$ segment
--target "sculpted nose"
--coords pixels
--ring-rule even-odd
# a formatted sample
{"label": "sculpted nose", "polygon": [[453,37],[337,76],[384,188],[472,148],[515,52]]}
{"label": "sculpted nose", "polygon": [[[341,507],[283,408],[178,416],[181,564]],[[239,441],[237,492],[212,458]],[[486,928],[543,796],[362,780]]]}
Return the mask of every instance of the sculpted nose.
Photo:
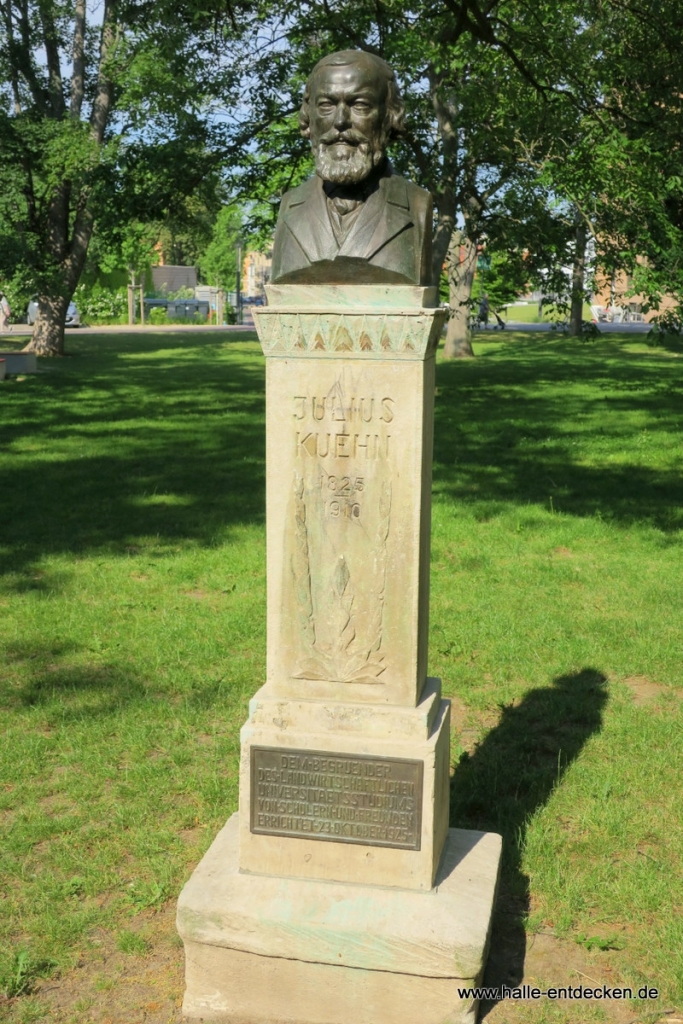
{"label": "sculpted nose", "polygon": [[346,103],[340,102],[336,108],[333,126],[338,130],[342,130],[350,126],[350,109]]}

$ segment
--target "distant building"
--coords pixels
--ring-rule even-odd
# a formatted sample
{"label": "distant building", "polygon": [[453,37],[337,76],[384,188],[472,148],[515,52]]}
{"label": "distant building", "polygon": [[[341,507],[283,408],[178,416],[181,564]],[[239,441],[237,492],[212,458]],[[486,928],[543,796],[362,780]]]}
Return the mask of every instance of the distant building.
{"label": "distant building", "polygon": [[151,268],[153,287],[155,291],[169,294],[177,292],[182,288],[196,289],[197,283],[197,271],[195,267],[167,265],[159,265]]}
{"label": "distant building", "polygon": [[[631,314],[640,314],[643,306],[647,301],[645,296],[636,294],[629,295],[633,288],[633,279],[621,270],[610,276],[599,272],[596,276],[594,299],[595,304],[606,307],[619,306]],[[678,303],[673,296],[664,294],[657,310],[653,308],[644,314],[643,318],[648,322],[656,316],[678,308]]]}
{"label": "distant building", "polygon": [[265,299],[265,285],[269,282],[272,264],[272,252],[265,253],[248,251],[244,256],[242,268],[242,294],[246,300],[251,299]]}

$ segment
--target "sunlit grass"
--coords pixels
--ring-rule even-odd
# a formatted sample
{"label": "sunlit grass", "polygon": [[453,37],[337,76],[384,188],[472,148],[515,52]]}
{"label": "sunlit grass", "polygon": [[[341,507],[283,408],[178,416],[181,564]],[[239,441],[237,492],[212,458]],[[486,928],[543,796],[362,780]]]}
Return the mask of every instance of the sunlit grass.
{"label": "sunlit grass", "polygon": [[[33,376],[0,383],[0,710],[4,727],[0,755],[0,980],[22,988],[10,1018],[39,1013],[30,991],[33,980],[93,955],[96,936],[105,933],[124,956],[143,957],[151,940],[134,923],[177,897],[180,886],[237,803],[238,732],[250,697],[265,677],[264,439],[263,358],[249,336],[130,335],[71,338],[74,355]],[[614,336],[586,345],[546,336],[481,334],[475,341],[476,361],[438,366],[433,523],[430,666],[454,700],[452,824],[503,831],[505,842],[504,892],[532,928],[542,925],[570,937],[621,936],[615,962],[627,982],[642,978],[683,1000],[681,733],[683,461],[683,376],[678,355]]]}

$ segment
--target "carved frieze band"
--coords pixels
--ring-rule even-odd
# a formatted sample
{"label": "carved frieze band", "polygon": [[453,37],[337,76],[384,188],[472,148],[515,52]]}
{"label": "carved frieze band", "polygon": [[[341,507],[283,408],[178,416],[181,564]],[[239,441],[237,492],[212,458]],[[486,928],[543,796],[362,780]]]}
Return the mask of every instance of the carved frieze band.
{"label": "carved frieze band", "polygon": [[338,312],[330,311],[305,311],[266,308],[254,311],[255,322],[264,353],[300,355],[318,352],[346,353],[361,356],[366,353],[390,356],[400,355],[415,358],[423,358],[435,350],[446,315],[445,310],[369,311]]}

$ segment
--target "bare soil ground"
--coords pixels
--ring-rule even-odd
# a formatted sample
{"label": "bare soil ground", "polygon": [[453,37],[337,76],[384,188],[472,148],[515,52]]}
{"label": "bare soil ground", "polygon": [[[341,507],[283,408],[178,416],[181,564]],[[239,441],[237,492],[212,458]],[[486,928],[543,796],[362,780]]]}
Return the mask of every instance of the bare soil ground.
{"label": "bare soil ground", "polygon": [[183,948],[175,929],[175,905],[169,904],[157,913],[143,911],[131,924],[131,931],[137,931],[148,945],[149,952],[143,955],[129,955],[119,950],[110,934],[103,931],[92,937],[90,949],[84,953],[76,968],[60,977],[53,977],[38,982],[30,996],[10,1000],[0,1007],[0,1019],[18,1023],[25,1020],[54,1022],[62,1024],[180,1024],[183,989]]}
{"label": "bare soil ground", "polygon": [[[519,915],[506,909],[504,898],[499,904],[485,978],[485,985],[516,987],[524,985],[536,987],[544,991],[549,987],[621,987],[634,984],[621,970],[619,951],[591,952],[572,941],[559,938],[549,931],[542,931],[534,935],[520,936]],[[518,1001],[507,999],[499,1002],[482,1004],[480,1015],[480,1024],[551,1024],[581,1024],[585,1021],[605,1020],[605,1024],[683,1024],[683,1016],[677,1016],[674,1008],[653,1000],[636,1011],[630,1002],[617,1000],[585,1001],[561,1000]]]}

